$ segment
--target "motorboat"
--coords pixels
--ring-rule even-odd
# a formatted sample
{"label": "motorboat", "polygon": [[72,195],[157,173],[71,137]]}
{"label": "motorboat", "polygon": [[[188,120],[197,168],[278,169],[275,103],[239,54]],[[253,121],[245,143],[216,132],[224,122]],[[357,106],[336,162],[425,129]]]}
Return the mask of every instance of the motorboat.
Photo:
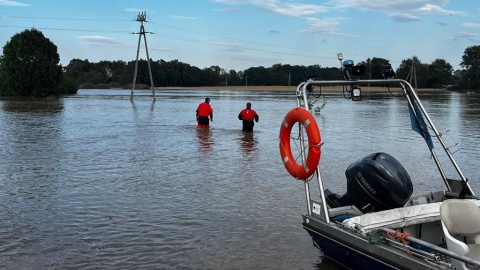
{"label": "motorboat", "polygon": [[[321,250],[324,256],[349,269],[480,269],[480,201],[473,191],[449,148],[424,107],[415,89],[405,80],[396,78],[390,67],[386,68],[382,79],[357,79],[364,73],[364,68],[349,60],[341,62],[344,80],[307,80],[296,87],[296,106],[286,114],[280,126],[279,145],[281,160],[292,177],[303,182],[306,201],[306,213],[302,215],[302,224],[313,240],[313,245]],[[345,194],[334,194],[324,184],[333,182],[322,178],[328,168],[321,166],[321,149],[325,139],[320,134],[321,129],[311,111],[312,95],[313,89],[328,86],[342,87],[345,98],[362,103],[362,87],[397,88],[399,94],[394,96],[405,102],[408,109],[413,136],[423,141],[431,156],[431,162],[438,174],[437,178],[445,189],[415,194],[409,173],[392,153],[376,152],[369,153],[353,162],[345,171],[346,190]],[[445,161],[453,169],[454,176],[447,176]],[[318,192],[313,192],[313,186],[318,186]],[[333,101],[329,99],[329,106],[334,106]]]}

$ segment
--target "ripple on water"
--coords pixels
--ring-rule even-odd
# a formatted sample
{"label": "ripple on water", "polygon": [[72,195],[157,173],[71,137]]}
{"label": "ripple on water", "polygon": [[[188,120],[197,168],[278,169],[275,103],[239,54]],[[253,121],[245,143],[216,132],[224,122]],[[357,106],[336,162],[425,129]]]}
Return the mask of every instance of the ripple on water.
{"label": "ripple on water", "polygon": [[[226,92],[161,92],[154,104],[146,94],[129,103],[129,92],[87,90],[54,104],[38,102],[31,108],[25,108],[24,103],[0,101],[0,137],[0,186],[0,268],[5,269],[330,269],[336,268],[331,261],[323,260],[321,252],[314,248],[308,233],[301,228],[301,214],[306,212],[303,182],[293,179],[285,170],[278,153],[278,131],[283,117],[295,104],[294,97],[286,95],[243,93],[234,96]],[[423,191],[436,187],[425,164],[433,164],[422,141],[411,140],[411,128],[392,123],[399,118],[408,123],[408,113],[396,100],[386,99],[355,103],[336,97],[330,97],[321,115],[316,115],[324,142],[321,161],[322,175],[327,187],[338,193],[345,192],[345,169],[354,161],[374,151],[387,151],[401,161],[415,179],[421,178],[415,188]],[[437,106],[431,118],[440,120],[441,130],[461,145],[461,151],[455,154],[461,165],[466,164],[465,174],[473,180],[479,155],[477,139],[479,106],[465,99],[455,98],[445,101],[453,111]],[[195,108],[205,96],[211,96],[216,118],[210,130],[197,131],[195,124]],[[241,124],[236,117],[248,98],[261,117],[252,135],[240,132]],[[410,155],[418,156],[422,162],[410,163]],[[389,120],[382,123],[375,120],[379,114]],[[424,104],[427,108],[436,98],[431,97]],[[374,143],[363,143],[365,138],[373,139]],[[354,131],[343,128],[354,125]],[[312,193],[319,192],[312,186]]]}

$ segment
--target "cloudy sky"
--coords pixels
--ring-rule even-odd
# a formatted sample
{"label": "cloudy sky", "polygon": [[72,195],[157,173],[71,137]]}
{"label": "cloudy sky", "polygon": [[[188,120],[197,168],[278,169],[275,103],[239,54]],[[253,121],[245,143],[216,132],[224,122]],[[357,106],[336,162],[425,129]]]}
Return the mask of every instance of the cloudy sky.
{"label": "cloudy sky", "polygon": [[[375,57],[389,59],[395,69],[404,60],[416,55],[423,63],[430,63],[438,58],[446,59],[455,69],[460,68],[461,57],[467,47],[480,44],[480,0],[286,0],[82,0],[0,0],[0,43],[3,48],[13,35],[26,29],[35,28],[39,30],[57,46],[62,65],[67,65],[72,58],[87,59],[92,62],[104,60],[135,60],[140,24],[136,19],[140,12],[146,12],[147,21],[144,25],[147,33],[147,43],[150,57],[154,60],[179,61],[201,68],[217,65],[227,70],[233,69],[237,71],[259,66],[269,67],[274,64],[338,66],[337,53],[343,53],[344,57],[356,62]],[[143,41],[139,57],[147,58]]]}

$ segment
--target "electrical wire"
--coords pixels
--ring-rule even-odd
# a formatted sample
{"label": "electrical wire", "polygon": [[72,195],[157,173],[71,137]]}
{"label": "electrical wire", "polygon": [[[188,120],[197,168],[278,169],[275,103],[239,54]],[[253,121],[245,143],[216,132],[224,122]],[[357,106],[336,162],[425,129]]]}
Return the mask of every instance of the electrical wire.
{"label": "electrical wire", "polygon": [[[250,44],[272,47],[290,50],[294,50],[298,51],[299,49],[258,42],[235,38],[199,31],[163,24],[153,22],[153,18],[149,17],[149,23],[153,25],[156,31],[156,26],[160,26],[168,28],[190,32],[219,38],[244,42]],[[53,20],[76,21],[92,21],[115,22],[130,22],[129,27],[135,19],[128,20],[118,19],[104,19],[82,18],[47,17],[21,16],[14,16],[4,15],[0,17],[1,18],[24,19]],[[40,27],[12,26],[10,25],[0,25],[0,28],[7,28],[28,29],[33,28],[41,30],[59,31],[82,32],[105,33],[129,33],[128,31],[110,30],[80,29],[62,28]],[[311,52],[315,53],[314,55],[310,54],[294,53],[279,51],[274,51],[265,49],[243,48],[245,50],[254,51],[293,56],[328,59],[334,59],[334,57],[324,56],[318,55],[318,51],[302,49],[301,52]],[[198,40],[175,36],[153,34],[154,36],[166,38],[172,40],[177,40],[198,43],[213,43],[210,41]],[[320,52],[320,54],[334,55],[337,53],[325,52]],[[354,56],[365,57],[360,55],[351,55]]]}
{"label": "electrical wire", "polygon": [[18,26],[4,25],[0,25],[0,28],[10,28],[25,29],[29,29],[34,28],[40,30],[48,30],[61,31],[80,32],[87,32],[106,33],[120,33],[129,34],[129,33],[125,31],[115,30],[106,30],[86,29],[79,29],[65,28],[61,28],[41,27],[36,27]]}

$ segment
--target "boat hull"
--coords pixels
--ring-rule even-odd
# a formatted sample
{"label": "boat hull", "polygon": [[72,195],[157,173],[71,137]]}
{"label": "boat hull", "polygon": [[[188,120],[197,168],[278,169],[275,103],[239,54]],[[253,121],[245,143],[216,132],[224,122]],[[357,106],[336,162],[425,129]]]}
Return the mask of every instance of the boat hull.
{"label": "boat hull", "polygon": [[366,239],[346,231],[334,225],[328,224],[314,217],[303,215],[303,227],[311,236],[314,242],[321,250],[325,256],[348,269],[362,270],[383,269],[448,269],[447,267],[432,263],[426,260],[409,255],[404,250],[381,244],[371,244]]}
{"label": "boat hull", "polygon": [[323,252],[324,256],[334,261],[339,264],[348,269],[363,270],[361,269],[369,270],[373,270],[402,269],[391,266],[385,264],[371,257],[367,257],[367,256],[334,240],[324,236],[322,234],[309,230],[307,230],[312,238],[316,246]]}

